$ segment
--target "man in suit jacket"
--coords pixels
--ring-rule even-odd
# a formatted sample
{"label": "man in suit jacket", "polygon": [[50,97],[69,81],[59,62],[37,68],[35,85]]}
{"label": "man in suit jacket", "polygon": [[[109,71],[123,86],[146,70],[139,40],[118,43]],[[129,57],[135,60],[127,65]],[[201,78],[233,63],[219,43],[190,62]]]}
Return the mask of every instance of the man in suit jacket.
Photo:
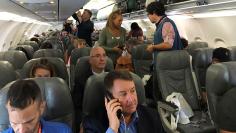
{"label": "man in suit jacket", "polygon": [[[76,111],[76,115],[77,125],[79,125],[81,118],[81,114],[83,97],[85,85],[88,78],[92,75],[98,75],[104,72],[105,72],[106,60],[106,55],[105,50],[101,47],[95,47],[91,49],[90,54],[89,61],[87,62],[82,62],[82,60],[78,62],[79,64],[80,65],[84,67],[83,70],[77,70],[80,71],[79,74],[75,75],[75,86],[72,93],[73,100],[75,107]],[[84,63],[86,64],[83,64]]]}
{"label": "man in suit jacket", "polygon": [[[148,132],[157,133],[164,133],[163,129],[158,112],[147,107],[141,106],[143,105],[138,105],[137,95],[134,82],[131,75],[128,71],[113,71],[106,76],[104,80],[104,84],[106,89],[106,93],[112,96],[106,96],[105,101],[106,113],[107,113],[106,117],[103,117],[103,120],[97,119],[96,116],[87,116],[83,121],[83,129],[85,133],[100,133],[104,132],[109,133],[127,133],[125,132],[132,133],[150,133]],[[118,112],[122,112],[119,117]]]}

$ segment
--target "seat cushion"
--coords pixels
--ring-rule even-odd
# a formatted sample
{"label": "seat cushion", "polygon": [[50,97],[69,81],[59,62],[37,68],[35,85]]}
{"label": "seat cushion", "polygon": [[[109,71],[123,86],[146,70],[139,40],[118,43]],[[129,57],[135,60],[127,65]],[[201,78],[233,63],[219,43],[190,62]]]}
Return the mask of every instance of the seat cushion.
{"label": "seat cushion", "polygon": [[210,120],[209,115],[207,115],[207,114],[200,111],[195,111],[194,114],[195,115],[191,118],[190,119],[191,123],[189,124],[178,124],[178,131],[180,131],[180,133],[216,133],[216,129],[212,124]]}

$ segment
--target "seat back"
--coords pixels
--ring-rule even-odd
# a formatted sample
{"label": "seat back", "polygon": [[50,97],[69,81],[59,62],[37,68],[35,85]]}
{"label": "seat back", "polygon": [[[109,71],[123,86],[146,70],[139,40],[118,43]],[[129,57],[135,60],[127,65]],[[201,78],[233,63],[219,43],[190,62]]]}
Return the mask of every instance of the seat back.
{"label": "seat back", "polygon": [[33,47],[29,45],[17,45],[15,48],[15,50],[20,50],[24,52],[28,60],[32,59],[34,51]]}
{"label": "seat back", "polygon": [[194,50],[198,48],[203,48],[208,47],[208,43],[206,42],[201,42],[197,41],[195,42],[191,42],[186,49],[190,55],[194,56]]}
{"label": "seat back", "polygon": [[61,59],[64,60],[64,56],[61,50],[57,49],[41,49],[37,51],[36,51],[33,56],[33,58],[48,57],[56,57]]}
{"label": "seat back", "polygon": [[46,41],[51,43],[52,45],[53,49],[61,49],[59,50],[64,51],[63,43],[56,37],[49,37],[51,38],[47,38],[45,41],[46,43]]}
{"label": "seat back", "polygon": [[84,48],[77,48],[72,50],[71,54],[71,58],[70,65],[74,65],[75,66],[77,62],[77,60],[81,57],[85,56],[89,56],[90,54],[91,47],[86,47]]}
{"label": "seat back", "polygon": [[[46,109],[43,116],[44,119],[49,121],[53,121],[62,122],[67,124],[71,127],[75,126],[74,125],[74,115],[73,104],[72,99],[67,85],[63,80],[59,78],[54,77],[52,78],[36,78],[32,79],[39,85],[43,98],[46,102]],[[0,91],[0,131],[6,128],[9,126],[8,113],[5,107],[6,99],[6,94],[13,82],[8,84]]]}
{"label": "seat back", "polygon": [[230,46],[232,47],[228,47],[228,48],[230,52],[230,60],[232,61],[236,61],[236,46]]}
{"label": "seat back", "polygon": [[[104,94],[105,90],[104,83],[104,79],[107,74],[108,73],[104,73],[102,74],[97,76],[95,75],[92,76],[87,80],[86,85],[84,92],[83,105],[83,115],[90,115],[94,116],[98,118],[103,117],[98,115],[105,113],[103,112],[105,111]],[[141,104],[146,104],[145,93],[144,87],[141,79],[139,76],[133,73],[131,73],[134,81],[137,93],[138,99],[138,103]],[[95,103],[97,104],[94,104]]]}
{"label": "seat back", "polygon": [[29,78],[31,69],[32,67],[35,63],[40,61],[40,59],[47,59],[49,63],[51,63],[54,67],[56,76],[61,78],[65,80],[67,84],[68,82],[69,84],[69,80],[66,66],[63,60],[58,58],[50,57],[44,57],[40,58],[32,59],[25,63],[25,65],[24,65],[22,70],[23,70],[21,77],[24,78]]}
{"label": "seat back", "polygon": [[152,53],[146,51],[146,49],[148,45],[144,44],[142,45],[138,45],[132,48],[131,52],[134,69],[134,72],[141,77],[143,77],[145,74],[149,74],[150,72],[150,66],[152,62]]}
{"label": "seat back", "polygon": [[173,92],[177,92],[182,93],[182,94],[193,110],[197,110],[200,109],[197,96],[196,87],[194,83],[192,72],[190,64],[190,58],[188,53],[184,50],[178,50],[176,51],[165,51],[158,53],[155,68],[156,66],[156,72],[158,85],[162,95],[163,99],[164,99]]}
{"label": "seat back", "polygon": [[[83,76],[81,75],[86,75],[85,73],[90,71],[91,68],[89,62],[89,58],[91,57],[87,56],[86,56],[79,58],[79,59],[77,63],[76,63],[74,75],[75,75],[74,80],[73,86],[74,84],[75,86],[75,82],[78,82]],[[113,64],[112,60],[108,57],[107,56],[106,63],[107,61],[105,69],[106,71],[110,71],[114,70]],[[87,81],[83,79],[82,79],[82,81]]]}
{"label": "seat back", "polygon": [[13,67],[15,70],[20,69],[22,69],[23,65],[27,62],[27,58],[24,52],[15,50],[9,50],[11,51],[0,52],[0,60],[2,61],[6,61],[10,62],[13,66]]}
{"label": "seat back", "polygon": [[193,66],[195,71],[196,77],[199,84],[199,87],[203,89],[204,91],[205,89],[206,73],[207,69],[211,63],[212,61],[212,55],[213,49],[211,48],[199,48],[194,51],[196,52],[194,59],[194,66]]}
{"label": "seat back", "polygon": [[71,87],[72,89],[74,85],[75,73],[75,68],[77,61],[80,57],[87,56],[91,55],[90,54],[91,47],[90,49],[90,47],[87,47],[83,48],[79,48],[73,49],[71,53],[70,66],[70,77],[71,83]]}
{"label": "seat back", "polygon": [[37,42],[33,41],[26,41],[22,44],[27,45],[29,45],[33,47],[34,51],[34,52],[38,50],[39,48],[39,46]]}
{"label": "seat back", "polygon": [[14,70],[14,66],[13,68],[12,64],[7,61],[0,61],[0,74],[1,72],[0,79],[0,90],[8,83],[17,79],[17,76],[15,71]]}
{"label": "seat back", "polygon": [[224,94],[229,90],[234,87],[236,87],[236,66],[236,62],[226,62],[222,63],[219,63],[213,64],[208,68],[206,76],[206,85],[207,95],[208,105],[211,117],[211,118],[215,123],[216,119],[216,106],[219,101]]}

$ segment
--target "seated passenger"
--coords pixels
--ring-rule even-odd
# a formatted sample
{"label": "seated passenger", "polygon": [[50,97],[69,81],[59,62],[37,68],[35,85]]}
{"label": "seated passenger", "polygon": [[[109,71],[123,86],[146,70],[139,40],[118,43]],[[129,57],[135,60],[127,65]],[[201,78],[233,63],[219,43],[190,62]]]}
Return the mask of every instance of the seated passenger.
{"label": "seated passenger", "polygon": [[106,71],[105,69],[106,63],[106,55],[105,50],[101,47],[95,47],[91,49],[90,53],[89,62],[90,66],[85,66],[87,67],[84,72],[80,72],[80,75],[75,75],[75,86],[72,93],[73,101],[74,102],[76,111],[77,125],[79,125],[80,121],[80,117],[81,113],[79,113],[82,109],[82,105],[84,90],[87,79],[92,75],[98,75]]}
{"label": "seated passenger", "polygon": [[55,76],[55,71],[53,65],[49,63],[47,59],[40,59],[39,62],[37,62],[33,65],[31,70],[30,73],[30,78],[39,77],[51,77]]}
{"label": "seated passenger", "polygon": [[39,43],[39,39],[35,37],[33,37],[29,40],[32,41],[33,41],[37,43],[38,45]]}
{"label": "seated passenger", "polygon": [[17,81],[11,85],[9,90],[7,93],[7,98],[6,107],[9,115],[9,119],[11,126],[11,127],[4,131],[2,132],[5,133],[72,133],[71,129],[66,125],[61,123],[45,121],[41,117],[43,114],[45,106],[45,101],[43,101],[43,100],[39,86],[32,80],[19,80]]}
{"label": "seated passenger", "polygon": [[53,47],[51,43],[47,41],[45,42],[44,42],[41,44],[40,49],[53,49]]}
{"label": "seated passenger", "polygon": [[229,58],[230,51],[226,48],[220,47],[215,49],[214,48],[212,59],[212,64],[223,62],[227,62],[230,61],[230,56]]}
{"label": "seated passenger", "polygon": [[[84,90],[85,85],[88,78],[92,75],[97,75],[101,73],[105,72],[106,60],[106,54],[103,48],[101,47],[94,47],[96,48],[92,48],[90,52],[89,62],[90,66],[86,66],[88,67],[87,71],[80,72],[80,75],[76,75],[75,78],[75,86],[73,96],[74,94],[74,100],[79,102],[81,106],[82,103],[81,102],[83,98],[82,97]],[[77,103],[76,101],[75,103]]]}
{"label": "seated passenger", "polygon": [[188,40],[182,37],[181,36],[181,41],[183,45],[183,47],[185,50],[188,46]]}
{"label": "seated passenger", "polygon": [[235,88],[232,88],[232,89],[225,93],[220,100],[216,107],[216,122],[218,126],[219,130],[220,128],[220,133],[236,133],[236,114],[235,116],[236,108],[235,104],[236,102],[236,98],[235,96],[236,92]]}
{"label": "seated passenger", "polygon": [[[113,71],[106,76],[104,80],[105,89],[114,99],[105,98],[105,105],[108,119],[104,118],[103,120],[108,120],[103,122],[97,119],[92,116],[85,117],[83,124],[83,129],[86,133],[90,132],[93,133],[97,132],[116,133],[123,133],[127,132],[132,133],[163,133],[164,131],[160,119],[159,115],[157,111],[141,105],[138,105],[138,100],[134,82],[131,75],[128,71]],[[120,118],[118,118],[117,111],[122,109],[122,113]]]}
{"label": "seated passenger", "polygon": [[131,29],[129,33],[128,32],[128,37],[126,38],[134,38],[140,41],[143,41],[144,40],[143,33],[143,32],[141,28],[138,24],[137,22],[133,22],[132,24],[131,22]]}
{"label": "seated passenger", "polygon": [[[74,48],[72,49],[77,48],[82,48],[86,47],[86,41],[83,39],[75,38],[73,42]],[[70,65],[70,61],[71,57],[72,56],[69,56],[68,63],[66,64]],[[71,52],[70,50],[70,55],[71,55],[72,50]]]}

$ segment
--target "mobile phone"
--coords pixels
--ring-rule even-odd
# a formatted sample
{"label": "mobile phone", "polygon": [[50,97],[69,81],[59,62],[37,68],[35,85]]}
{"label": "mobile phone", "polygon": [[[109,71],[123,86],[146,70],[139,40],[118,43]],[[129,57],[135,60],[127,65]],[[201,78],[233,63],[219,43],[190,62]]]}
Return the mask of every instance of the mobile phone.
{"label": "mobile phone", "polygon": [[[106,97],[108,101],[106,102],[108,102],[113,99],[114,99],[113,95],[108,91],[105,91],[105,97]],[[117,109],[117,115],[118,119],[120,119],[122,115],[122,112],[120,108],[118,111]]]}
{"label": "mobile phone", "polygon": [[124,49],[124,45],[120,45],[119,43],[118,48],[122,50]]}

